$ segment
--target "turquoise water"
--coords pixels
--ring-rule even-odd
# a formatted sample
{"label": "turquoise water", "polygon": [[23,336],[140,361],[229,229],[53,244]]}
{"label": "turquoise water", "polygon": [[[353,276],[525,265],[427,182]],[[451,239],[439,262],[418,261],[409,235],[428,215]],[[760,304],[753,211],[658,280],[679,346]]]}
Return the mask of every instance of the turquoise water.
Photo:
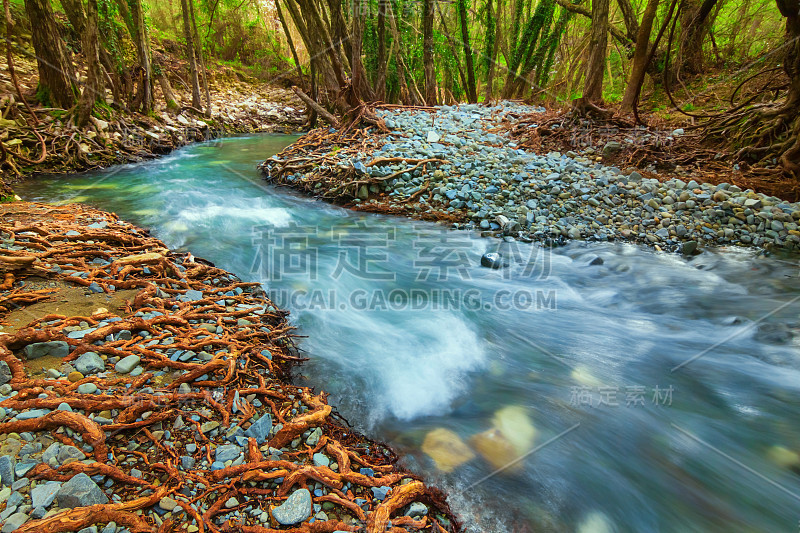
{"label": "turquoise water", "polygon": [[289,307],[301,338],[297,342],[312,360],[299,371],[298,382],[329,392],[339,412],[357,428],[394,446],[405,464],[448,491],[453,505],[471,531],[796,531],[800,513],[800,365],[798,348],[800,288],[796,258],[764,257],[742,249],[708,251],[690,261],[632,245],[576,243],[551,251],[516,243],[502,245],[510,267],[495,271],[478,266],[481,254],[497,250],[497,242],[435,224],[351,212],[263,184],[254,166],[293,140],[294,136],[263,135],[197,144],[154,161],[80,175],[45,176],[16,187],[23,199],[55,202],[84,201],[148,228],[171,247],[187,250],[247,279],[262,281],[277,303]]}

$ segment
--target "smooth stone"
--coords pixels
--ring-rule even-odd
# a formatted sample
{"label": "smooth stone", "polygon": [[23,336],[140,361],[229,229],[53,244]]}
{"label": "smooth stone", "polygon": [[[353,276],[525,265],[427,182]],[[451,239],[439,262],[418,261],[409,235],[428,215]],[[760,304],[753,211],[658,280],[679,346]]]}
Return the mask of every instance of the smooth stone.
{"label": "smooth stone", "polygon": [[16,530],[22,526],[29,518],[27,514],[22,512],[17,512],[8,517],[5,522],[0,532],[3,533],[10,533]]}
{"label": "smooth stone", "polygon": [[124,358],[116,363],[115,368],[116,372],[123,374],[129,373],[138,365],[141,360],[139,356],[135,355],[131,355]]}
{"label": "smooth stone", "polygon": [[481,260],[481,266],[494,269],[498,269],[503,266],[502,259],[499,253],[491,252],[482,255]]}
{"label": "smooth stone", "polygon": [[231,508],[235,507],[239,505],[239,501],[234,497],[230,497],[225,503],[225,507],[227,508]]}
{"label": "smooth stone", "polygon": [[85,376],[93,373],[102,372],[105,368],[105,363],[99,355],[95,352],[86,352],[79,357],[74,363],[74,368]]}
{"label": "smooth stone", "polygon": [[298,489],[290,495],[284,503],[274,508],[271,513],[274,519],[281,525],[294,525],[308,519],[312,513],[312,504],[311,493],[306,489]]}
{"label": "smooth stone", "polygon": [[306,440],[306,445],[313,447],[317,445],[323,433],[321,428],[318,427],[314,429]]}
{"label": "smooth stone", "polygon": [[160,508],[166,511],[171,511],[177,507],[177,501],[169,497],[165,497],[160,500],[159,505]]}
{"label": "smooth stone", "polygon": [[328,467],[330,464],[330,460],[325,454],[321,453],[315,453],[313,456],[313,462],[315,466],[323,466]]}
{"label": "smooth stone", "polygon": [[84,383],[77,387],[76,391],[80,394],[94,394],[99,388],[93,383]]}
{"label": "smooth stone", "polygon": [[413,502],[409,507],[405,515],[414,518],[419,518],[428,514],[428,507],[424,504],[420,502]]}
{"label": "smooth stone", "polygon": [[457,434],[448,429],[442,428],[438,428],[431,431],[425,436],[421,449],[427,455],[433,460],[437,468],[443,472],[448,473],[453,471],[458,466],[473,459],[475,455],[472,451]]}
{"label": "smooth stone", "polygon": [[69,353],[69,346],[67,342],[63,341],[49,341],[51,342],[46,342],[30,344],[25,347],[23,351],[27,359],[30,360],[47,356],[51,356],[61,358],[66,357]]}

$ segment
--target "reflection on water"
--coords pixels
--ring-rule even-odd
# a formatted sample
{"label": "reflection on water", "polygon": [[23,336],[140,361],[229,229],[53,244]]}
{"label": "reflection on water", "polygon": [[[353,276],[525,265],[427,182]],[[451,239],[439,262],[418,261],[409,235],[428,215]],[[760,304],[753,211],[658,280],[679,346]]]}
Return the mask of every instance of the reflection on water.
{"label": "reflection on water", "polygon": [[263,281],[278,302],[288,306],[303,336],[301,346],[312,358],[297,379],[330,392],[339,411],[362,430],[395,446],[405,463],[447,490],[466,524],[473,531],[795,531],[800,517],[800,378],[797,341],[800,288],[796,258],[769,258],[744,250],[709,251],[690,261],[631,245],[575,243],[552,252],[510,242],[501,250],[511,263],[505,270],[480,268],[480,256],[498,244],[428,223],[348,212],[262,184],[254,166],[293,139],[285,136],[257,136],[191,146],[157,161],[88,174],[45,178],[23,184],[17,192],[26,199],[88,202],[150,229],[171,247],[187,249],[247,279]]}

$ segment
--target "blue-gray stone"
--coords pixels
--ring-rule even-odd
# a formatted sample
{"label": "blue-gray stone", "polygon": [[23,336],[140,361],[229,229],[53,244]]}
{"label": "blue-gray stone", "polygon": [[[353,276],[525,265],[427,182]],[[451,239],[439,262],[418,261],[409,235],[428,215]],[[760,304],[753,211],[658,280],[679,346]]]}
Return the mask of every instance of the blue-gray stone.
{"label": "blue-gray stone", "polygon": [[80,449],[74,446],[68,445],[63,445],[58,452],[57,459],[60,464],[63,464],[67,461],[71,459],[83,460],[86,456]]}
{"label": "blue-gray stone", "polygon": [[294,525],[306,520],[312,515],[312,504],[311,493],[306,489],[298,489],[290,495],[284,503],[273,509],[271,514],[276,521],[282,525]]}
{"label": "blue-gray stone", "polygon": [[225,467],[224,463],[218,461],[214,461],[211,466],[211,470],[214,471],[224,469]]}
{"label": "blue-gray stone", "polygon": [[108,498],[94,481],[84,473],[79,473],[63,484],[57,494],[58,506],[64,508],[72,508],[91,505],[108,503]]}
{"label": "blue-gray stone", "polygon": [[51,411],[48,409],[34,409],[32,410],[26,411],[18,414],[16,418],[19,420],[26,420],[31,419],[38,418],[45,415]]}
{"label": "blue-gray stone", "polygon": [[215,457],[216,461],[224,463],[228,461],[232,461],[238,458],[241,451],[240,447],[232,444],[222,445],[217,447],[215,451]]}
{"label": "blue-gray stone", "polygon": [[181,462],[181,466],[183,470],[191,470],[195,465],[195,460],[193,457],[189,456],[181,456],[180,460]]}
{"label": "blue-gray stone", "polygon": [[34,508],[43,507],[45,508],[50,506],[53,502],[62,484],[62,482],[52,481],[47,483],[38,485],[31,490],[32,504]]}
{"label": "blue-gray stone", "polygon": [[87,352],[80,356],[75,362],[75,370],[76,370],[85,376],[87,376],[96,372],[101,372],[106,369],[106,365],[102,358],[95,352]]}
{"label": "blue-gray stone", "polygon": [[0,480],[2,481],[2,485],[10,487],[13,483],[15,479],[14,474],[14,469],[15,459],[8,455],[5,455],[0,457]]}
{"label": "blue-gray stone", "polygon": [[64,341],[49,341],[51,342],[46,342],[30,344],[25,347],[23,351],[28,360],[35,359],[46,356],[52,356],[61,358],[66,357],[69,353],[69,345]]}
{"label": "blue-gray stone", "polygon": [[25,500],[23,496],[20,492],[14,491],[6,501],[6,508],[15,508]]}
{"label": "blue-gray stone", "polygon": [[19,512],[13,514],[7,518],[0,532],[5,533],[10,533],[16,530],[23,525],[27,521],[29,517],[26,513]]}
{"label": "blue-gray stone", "polygon": [[198,290],[188,289],[186,293],[178,297],[179,300],[184,301],[198,301],[203,299],[203,293]]}
{"label": "blue-gray stone", "polygon": [[102,287],[97,283],[93,282],[88,286],[88,290],[94,293],[100,293],[104,292]]}
{"label": "blue-gray stone", "polygon": [[14,471],[17,478],[24,476],[26,474],[38,464],[38,461],[32,461],[28,460],[30,461],[18,462],[15,466]]}
{"label": "blue-gray stone", "polygon": [[321,453],[315,453],[313,456],[313,462],[315,466],[323,466],[328,467],[330,464],[330,460],[325,454]]}
{"label": "blue-gray stone", "polygon": [[378,487],[372,487],[371,490],[373,493],[373,495],[377,500],[382,501],[385,499],[391,489],[389,486],[382,486]]}
{"label": "blue-gray stone", "polygon": [[111,522],[105,526],[101,533],[117,533],[117,525],[115,522]]}
{"label": "blue-gray stone", "polygon": [[98,390],[97,386],[93,383],[83,383],[77,387],[76,391],[80,394],[94,394]]}
{"label": "blue-gray stone", "polygon": [[12,374],[8,365],[6,361],[0,361],[0,385],[4,385],[9,382],[12,378]]}
{"label": "blue-gray stone", "polygon": [[413,502],[409,507],[405,514],[410,517],[415,518],[421,517],[427,515],[428,511],[428,507],[424,504],[420,502]]}
{"label": "blue-gray stone", "polygon": [[503,265],[501,256],[497,253],[492,252],[484,254],[481,258],[481,266],[490,268],[495,269],[500,269]]}
{"label": "blue-gray stone", "polygon": [[267,413],[260,417],[257,421],[253,422],[249,428],[245,432],[245,436],[255,438],[259,445],[264,443],[272,427],[271,415]]}
{"label": "blue-gray stone", "polygon": [[115,368],[116,372],[124,374],[129,373],[138,365],[140,361],[140,357],[136,355],[131,355],[124,358],[115,364]]}

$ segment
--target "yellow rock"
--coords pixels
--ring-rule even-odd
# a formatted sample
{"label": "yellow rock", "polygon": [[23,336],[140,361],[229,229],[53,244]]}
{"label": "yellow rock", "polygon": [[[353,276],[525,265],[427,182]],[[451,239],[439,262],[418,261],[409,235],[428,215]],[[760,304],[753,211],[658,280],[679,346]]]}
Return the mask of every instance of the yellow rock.
{"label": "yellow rock", "polygon": [[103,307],[98,307],[93,313],[93,315],[100,315],[98,314],[108,313],[108,309]]}
{"label": "yellow rock", "polygon": [[79,381],[84,378],[83,374],[77,371],[72,371],[74,372],[70,372],[68,376],[68,380],[73,383]]}
{"label": "yellow rock", "polygon": [[457,466],[474,458],[475,454],[467,446],[456,433],[444,428],[437,428],[428,433],[425,438],[422,445],[422,451],[433,459],[438,469],[444,472],[452,472]]}
{"label": "yellow rock", "polygon": [[499,430],[502,435],[506,438],[518,455],[525,454],[532,448],[536,434],[536,430],[528,414],[527,409],[521,406],[506,406],[496,412],[492,420],[493,424],[493,428]]}
{"label": "yellow rock", "polygon": [[147,264],[155,263],[163,259],[163,255],[155,252],[132,255],[123,257],[114,261],[115,265]]}
{"label": "yellow rock", "polygon": [[502,468],[506,471],[518,471],[522,465],[521,461],[515,462],[520,456],[511,443],[501,431],[495,428],[491,429],[473,436],[469,441],[479,454],[491,464],[497,470]]}
{"label": "yellow rock", "polygon": [[593,387],[599,386],[603,385],[601,381],[590,373],[589,369],[583,366],[578,366],[572,371],[571,376],[575,381],[582,385]]}
{"label": "yellow rock", "polygon": [[774,446],[769,449],[767,454],[770,460],[782,467],[786,468],[800,465],[800,455],[796,452],[790,450],[782,446]]}

